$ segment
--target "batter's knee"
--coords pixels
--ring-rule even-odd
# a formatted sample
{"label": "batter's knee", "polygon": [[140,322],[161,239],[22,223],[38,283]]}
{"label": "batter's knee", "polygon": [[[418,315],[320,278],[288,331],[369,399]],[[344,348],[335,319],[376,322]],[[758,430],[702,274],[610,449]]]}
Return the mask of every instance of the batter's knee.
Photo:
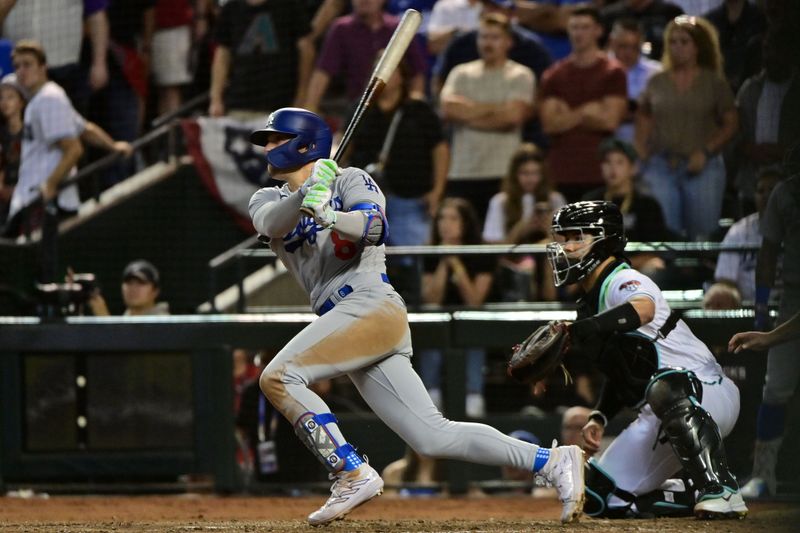
{"label": "batter's knee", "polygon": [[444,428],[449,424],[453,424],[439,413],[438,416],[427,419],[425,425],[413,430],[402,431],[401,438],[415,451],[421,455],[436,458],[454,457],[454,450],[458,448],[459,438],[457,433],[453,431],[449,431]]}
{"label": "batter's knee", "polygon": [[263,371],[259,380],[259,385],[264,395],[272,401],[283,395],[285,391],[285,385],[282,380],[283,372],[281,368],[277,368],[269,364]]}
{"label": "batter's knee", "polygon": [[437,439],[433,438],[429,434],[428,439],[415,439],[413,443],[409,442],[409,446],[417,452],[418,454],[429,457],[438,458],[443,456],[443,448],[437,441]]}

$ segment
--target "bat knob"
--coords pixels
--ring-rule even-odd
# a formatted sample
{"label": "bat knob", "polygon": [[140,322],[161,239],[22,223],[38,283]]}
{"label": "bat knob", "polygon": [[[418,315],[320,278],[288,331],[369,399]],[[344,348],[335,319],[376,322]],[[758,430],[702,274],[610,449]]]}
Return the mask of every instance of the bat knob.
{"label": "bat knob", "polygon": [[314,216],[314,211],[311,209],[307,207],[300,207],[299,210],[301,213],[307,216],[312,217]]}

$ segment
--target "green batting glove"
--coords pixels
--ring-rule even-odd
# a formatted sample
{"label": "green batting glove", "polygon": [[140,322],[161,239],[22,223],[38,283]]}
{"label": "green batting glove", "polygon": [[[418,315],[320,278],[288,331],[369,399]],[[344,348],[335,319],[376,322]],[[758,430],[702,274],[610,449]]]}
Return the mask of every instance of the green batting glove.
{"label": "green batting glove", "polygon": [[312,211],[316,222],[325,228],[333,226],[336,221],[336,212],[331,208],[330,203],[332,196],[332,192],[327,186],[322,183],[317,183],[310,188],[304,198],[301,207]]}
{"label": "green batting glove", "polygon": [[323,184],[325,187],[330,188],[338,175],[341,171],[335,161],[331,159],[318,159],[314,164],[311,174],[301,187],[300,190],[301,194],[305,196],[312,187],[317,184]]}

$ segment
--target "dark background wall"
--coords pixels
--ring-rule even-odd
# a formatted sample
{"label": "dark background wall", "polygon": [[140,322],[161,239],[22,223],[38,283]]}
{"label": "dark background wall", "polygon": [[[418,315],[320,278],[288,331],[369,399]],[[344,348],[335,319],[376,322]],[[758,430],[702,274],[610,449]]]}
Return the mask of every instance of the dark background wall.
{"label": "dark background wall", "polygon": [[[229,213],[208,193],[191,165],[182,165],[175,173],[124,199],[118,205],[98,213],[59,236],[59,271],[61,278],[69,265],[77,272],[90,272],[96,275],[112,313],[117,314],[123,311],[120,290],[121,273],[127,263],[133,259],[146,258],[159,268],[162,278],[161,299],[169,302],[173,313],[193,313],[198,305],[208,299],[208,260],[245,239],[249,234],[237,224]],[[39,269],[38,260],[39,252],[38,245],[20,245],[0,243],[0,282],[11,290],[31,296]],[[228,269],[220,280],[218,287],[234,284],[234,269]],[[259,262],[249,262],[250,270],[259,266]]]}

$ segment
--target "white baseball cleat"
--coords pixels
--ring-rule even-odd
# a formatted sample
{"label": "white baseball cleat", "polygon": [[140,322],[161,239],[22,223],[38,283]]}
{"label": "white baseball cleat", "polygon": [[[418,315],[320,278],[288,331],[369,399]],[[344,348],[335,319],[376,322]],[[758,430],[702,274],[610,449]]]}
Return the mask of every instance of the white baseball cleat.
{"label": "white baseball cleat", "polygon": [[584,453],[580,447],[573,445],[552,448],[549,460],[538,473],[546,479],[548,483],[557,489],[560,500],[563,504],[561,518],[562,523],[578,521],[583,510],[585,495],[584,466]]}
{"label": "white baseball cleat", "polygon": [[739,490],[743,498],[749,500],[768,498],[775,493],[771,488],[768,481],[760,477],[753,477]]}
{"label": "white baseball cleat", "polygon": [[331,474],[330,478],[335,480],[331,488],[331,496],[322,507],[308,516],[309,525],[315,526],[322,525],[342,518],[358,506],[381,494],[384,486],[383,481],[377,472],[365,462],[356,473],[343,471],[335,474]]}
{"label": "white baseball cleat", "polygon": [[741,519],[746,517],[748,510],[742,497],[739,491],[734,492],[726,488],[720,494],[708,495],[702,496],[700,501],[694,505],[694,513],[697,518],[704,519]]}

